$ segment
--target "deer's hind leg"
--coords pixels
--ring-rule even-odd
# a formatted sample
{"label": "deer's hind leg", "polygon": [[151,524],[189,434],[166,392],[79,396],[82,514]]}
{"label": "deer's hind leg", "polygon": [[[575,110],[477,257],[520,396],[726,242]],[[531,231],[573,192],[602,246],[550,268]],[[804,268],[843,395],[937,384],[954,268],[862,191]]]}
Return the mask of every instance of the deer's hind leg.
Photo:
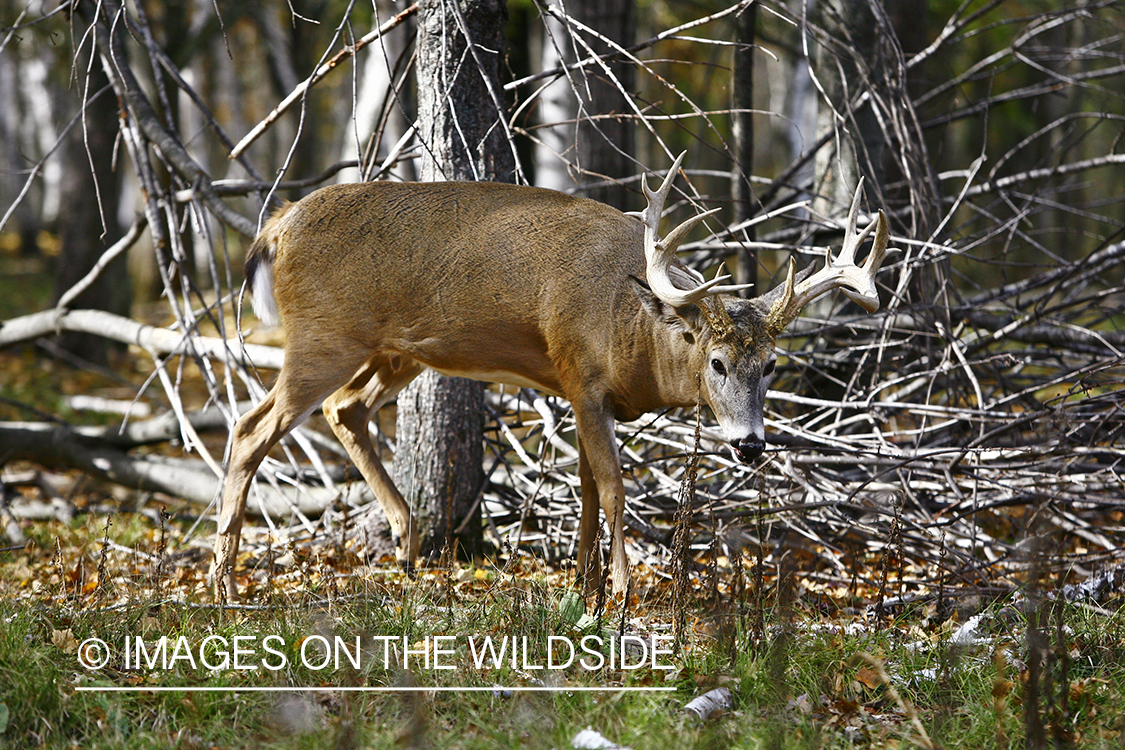
{"label": "deer's hind leg", "polygon": [[363,364],[348,383],[331,394],[323,403],[323,411],[334,432],[369,485],[387,517],[395,545],[398,562],[408,572],[412,570],[419,550],[418,531],[408,505],[388,474],[373,446],[368,426],[372,414],[393,397],[424,369],[416,360],[400,355],[377,354]]}
{"label": "deer's hind leg", "polygon": [[250,487],[259,466],[272,447],[302,421],[355,372],[363,360],[351,362],[337,352],[322,352],[320,356],[306,358],[318,365],[304,368],[292,352],[299,351],[299,347],[289,347],[285,364],[267,397],[239,419],[234,428],[225,478],[211,574],[216,587],[225,586],[227,597],[233,601],[238,597],[234,571]]}

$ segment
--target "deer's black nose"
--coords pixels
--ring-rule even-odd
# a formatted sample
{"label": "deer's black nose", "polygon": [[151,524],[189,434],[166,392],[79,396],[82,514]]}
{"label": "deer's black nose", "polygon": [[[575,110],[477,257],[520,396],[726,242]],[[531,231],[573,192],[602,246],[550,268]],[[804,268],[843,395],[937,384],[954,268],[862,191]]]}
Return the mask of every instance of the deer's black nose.
{"label": "deer's black nose", "polygon": [[764,442],[760,439],[754,436],[746,436],[746,437],[735,439],[730,441],[735,457],[740,461],[744,463],[749,463],[757,459],[763,454],[765,447]]}

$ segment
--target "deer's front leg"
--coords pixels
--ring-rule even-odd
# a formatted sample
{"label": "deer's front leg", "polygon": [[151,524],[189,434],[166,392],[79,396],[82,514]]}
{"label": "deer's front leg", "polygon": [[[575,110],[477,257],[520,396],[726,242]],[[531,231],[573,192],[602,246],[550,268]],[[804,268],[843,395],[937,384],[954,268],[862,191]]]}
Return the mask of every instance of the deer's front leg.
{"label": "deer's front leg", "polygon": [[614,416],[601,404],[581,404],[573,402],[579,435],[580,459],[580,475],[582,487],[582,517],[580,523],[579,556],[579,572],[584,576],[587,594],[600,576],[599,551],[594,547],[599,521],[597,514],[599,506],[605,515],[610,535],[610,560],[611,580],[614,593],[624,592],[628,586],[629,566],[624,543],[624,517],[625,494],[619,456],[614,429]]}
{"label": "deer's front leg", "polygon": [[581,495],[581,514],[579,532],[577,563],[578,578],[586,595],[594,594],[601,582],[601,551],[597,543],[600,520],[600,506],[596,482],[593,477],[586,455],[583,441],[578,439],[579,457],[579,472]]}

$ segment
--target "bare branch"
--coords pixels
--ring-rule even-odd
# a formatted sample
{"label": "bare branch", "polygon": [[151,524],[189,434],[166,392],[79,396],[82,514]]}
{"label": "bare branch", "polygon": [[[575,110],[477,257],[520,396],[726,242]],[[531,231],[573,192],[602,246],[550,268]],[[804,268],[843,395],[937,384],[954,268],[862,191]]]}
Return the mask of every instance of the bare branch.
{"label": "bare branch", "polygon": [[417,12],[418,8],[416,3],[408,7],[380,26],[357,41],[354,46],[345,48],[319,67],[311,76],[296,87],[257,125],[232,148],[229,157],[235,160],[282,115],[296,103],[302,100],[310,88],[314,86],[337,67],[343,61],[401,24]]}
{"label": "bare branch", "polygon": [[0,322],[0,349],[66,331],[90,333],[136,346],[157,356],[192,353],[246,366],[258,366],[270,369],[280,369],[283,359],[282,349],[195,335],[185,336],[180,333],[144,324],[103,311],[93,310],[71,310],[55,309]]}

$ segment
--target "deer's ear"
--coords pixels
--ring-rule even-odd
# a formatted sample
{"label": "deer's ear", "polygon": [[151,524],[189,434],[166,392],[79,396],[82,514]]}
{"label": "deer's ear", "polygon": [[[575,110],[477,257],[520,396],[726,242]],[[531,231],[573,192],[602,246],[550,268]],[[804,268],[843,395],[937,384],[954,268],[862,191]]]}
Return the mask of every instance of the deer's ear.
{"label": "deer's ear", "polygon": [[690,339],[698,335],[703,325],[699,307],[695,304],[690,304],[680,308],[674,307],[656,297],[647,284],[635,276],[630,275],[631,285],[643,308],[654,320],[661,322]]}

